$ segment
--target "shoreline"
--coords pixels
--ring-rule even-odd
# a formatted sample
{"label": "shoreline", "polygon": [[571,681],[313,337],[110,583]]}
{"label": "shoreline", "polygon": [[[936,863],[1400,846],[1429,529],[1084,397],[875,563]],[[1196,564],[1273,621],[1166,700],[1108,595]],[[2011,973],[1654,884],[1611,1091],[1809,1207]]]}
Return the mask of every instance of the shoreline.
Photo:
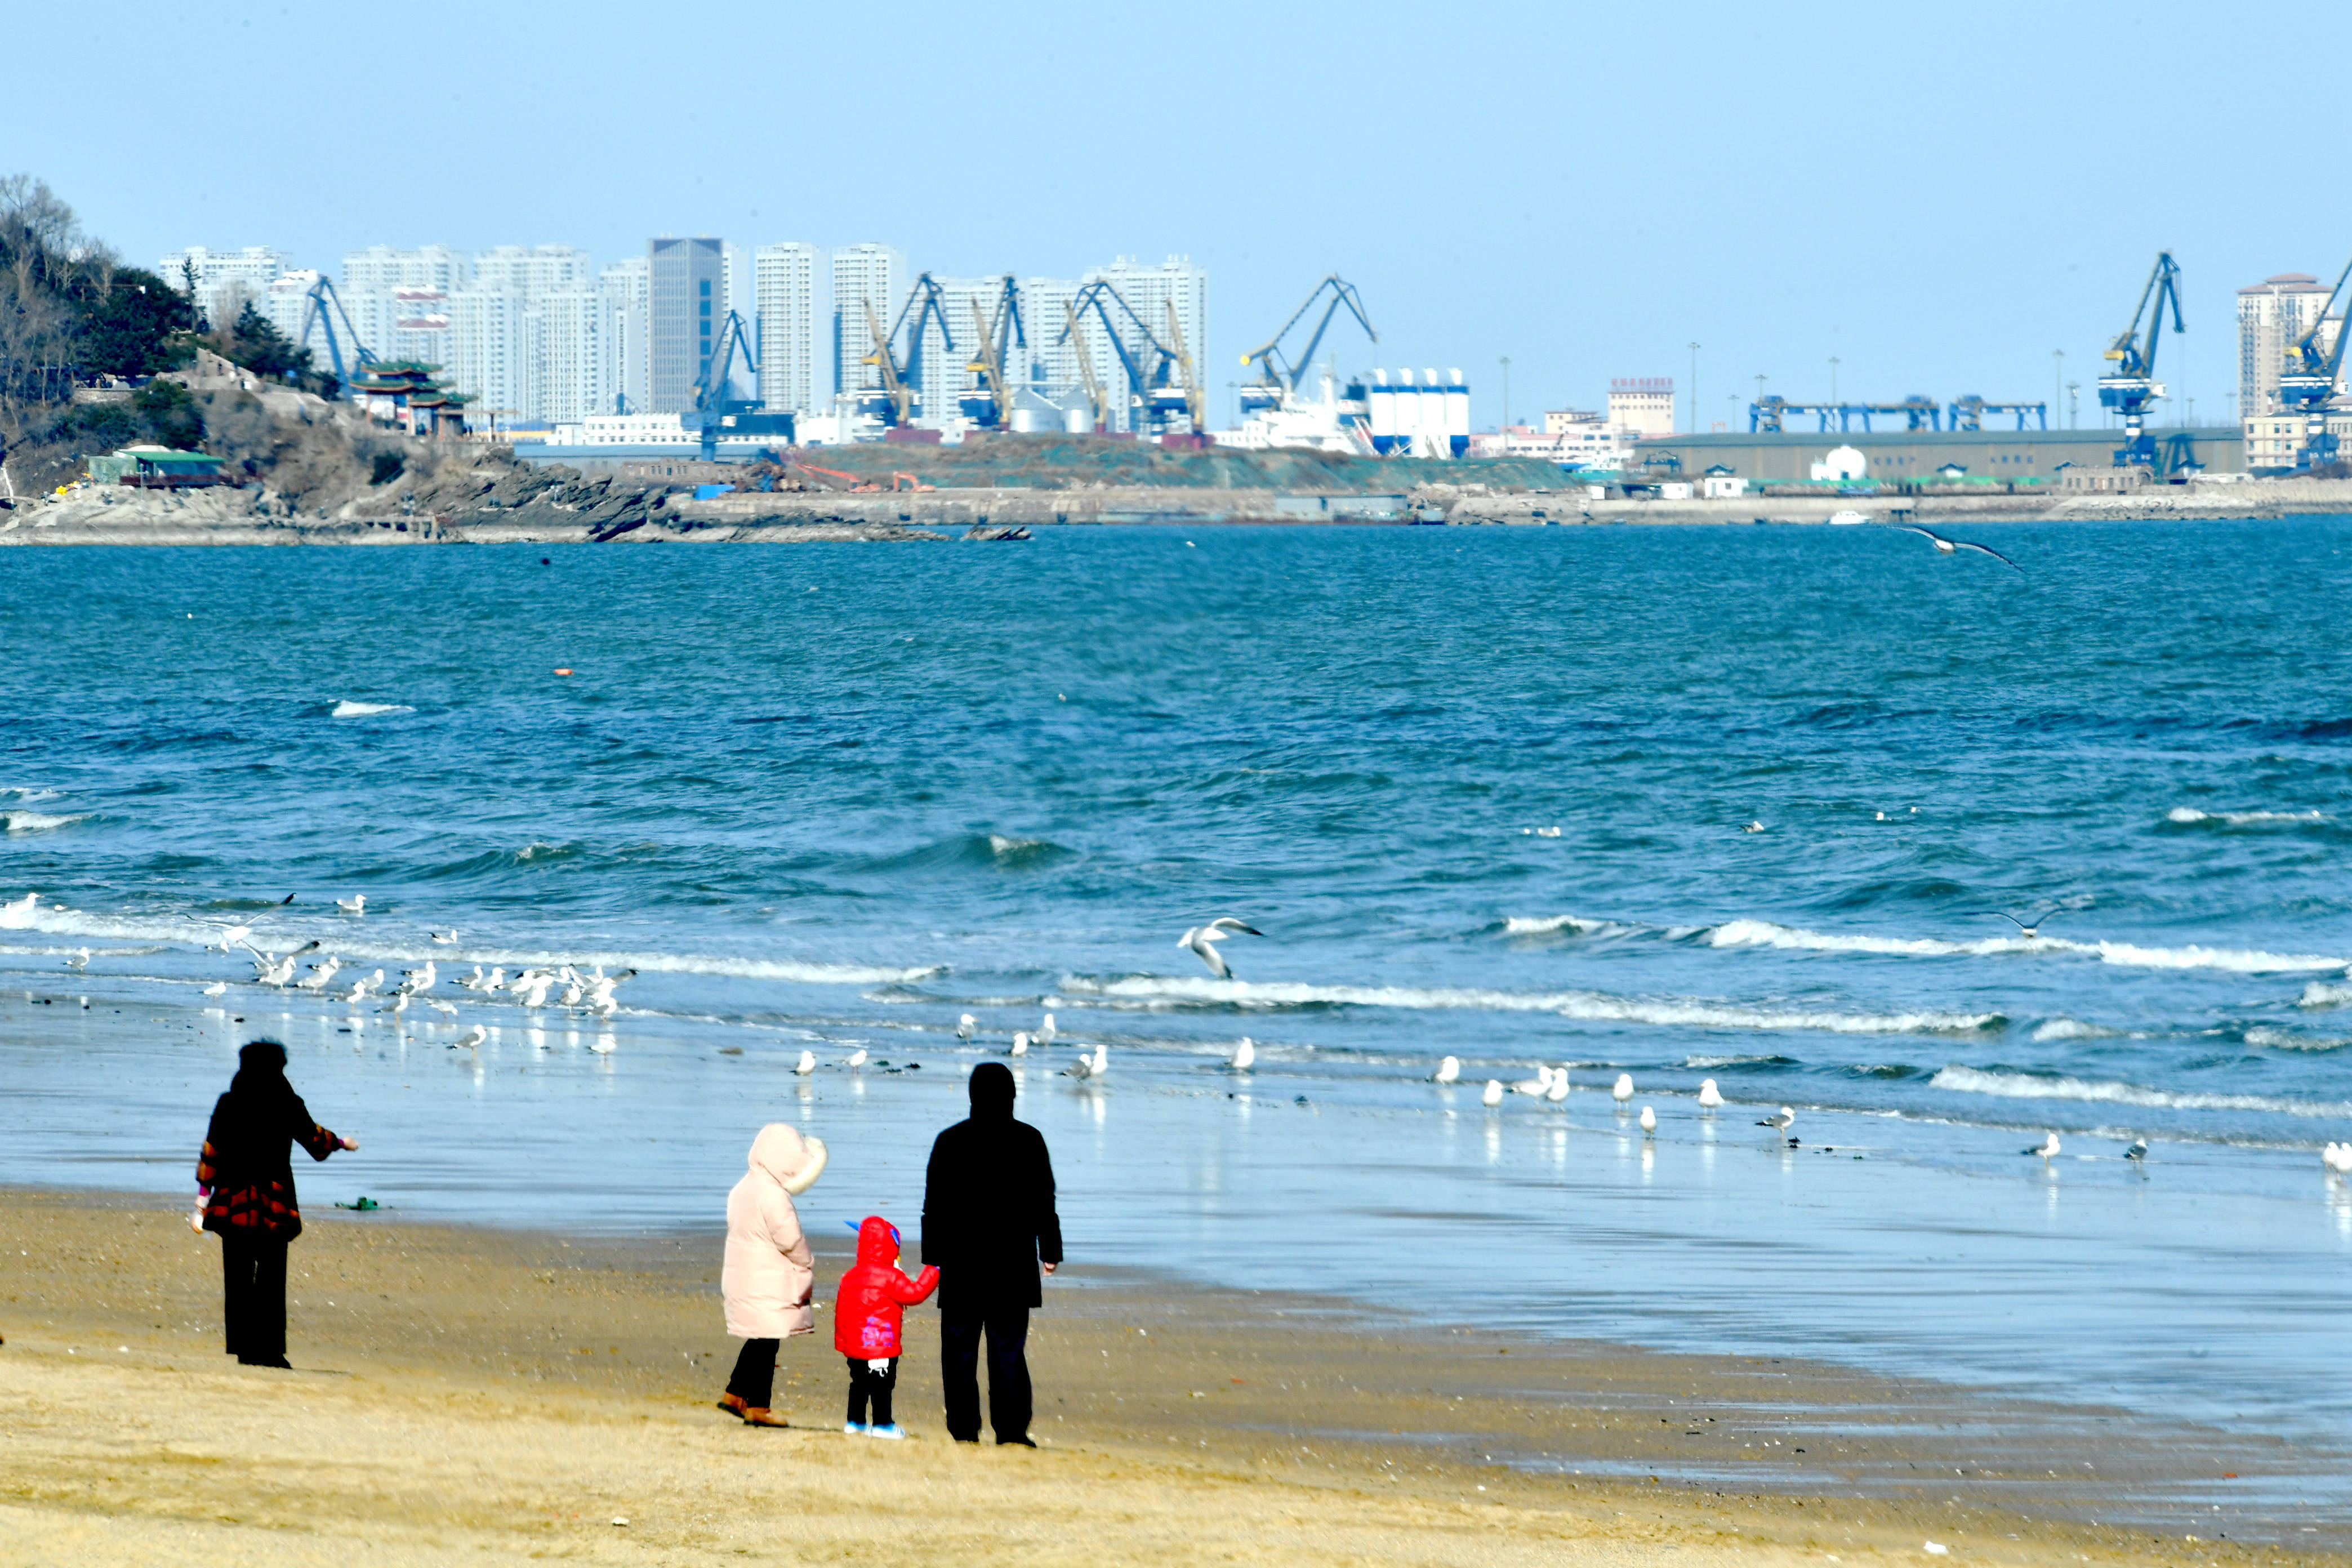
{"label": "shoreline", "polygon": [[1155,524],[1181,526],[1372,526],[1826,525],[1842,511],[1930,524],[1979,521],[2224,521],[2352,514],[2352,480],[2285,480],[2158,487],[2131,495],[1979,494],[1751,496],[1721,500],[1591,499],[1565,475],[1558,490],[1425,484],[1394,494],[1106,486],[1082,489],[943,489],[918,493],[744,492],[696,500],[691,488],[656,483],[589,505],[551,499],[562,491],[518,486],[515,495],[410,514],[374,497],[307,517],[265,490],[88,491],[68,498],[28,500],[0,521],[0,546],[131,545],[331,545],[999,542],[1040,528]]}
{"label": "shoreline", "polygon": [[[1916,1556],[1927,1539],[1986,1559],[2238,1560],[2247,1540],[2342,1562],[2352,1519],[2291,1501],[2309,1460],[2291,1445],[2090,1408],[2067,1409],[1784,1357],[1675,1354],[1414,1321],[1333,1297],[1223,1289],[1078,1263],[1051,1283],[1032,1333],[1039,1454],[958,1451],[940,1431],[931,1320],[911,1312],[899,1415],[916,1440],[887,1447],[839,1436],[840,1367],[821,1310],[817,1337],[785,1346],[777,1398],[793,1430],[752,1434],[709,1409],[734,1350],[719,1318],[716,1226],[595,1237],[313,1210],[289,1274],[291,1377],[231,1368],[218,1355],[216,1244],[188,1233],[181,1206],[150,1195],[0,1187],[0,1244],[19,1254],[1,1306],[0,1394],[13,1408],[0,1541],[36,1559],[97,1523],[196,1547],[233,1515],[241,1561],[310,1561],[286,1538],[392,1530],[380,1503],[452,1455],[482,1454],[399,1510],[413,1554],[436,1562],[569,1539],[642,1546],[689,1547],[741,1504],[731,1485],[794,1486],[792,1467],[822,1467],[839,1519],[793,1524],[840,1532],[815,1562],[870,1553],[860,1498],[879,1487],[913,1542],[944,1523],[992,1561],[1057,1507],[1123,1510],[1116,1555],[1191,1561],[1195,1529],[1232,1530],[1245,1562],[1343,1561],[1342,1539],[1377,1514],[1389,1561],[1537,1561],[1567,1543],[1639,1555],[1670,1544],[1722,1561],[1874,1551]],[[313,1460],[345,1448],[292,1487],[274,1530],[268,1510],[214,1504],[221,1476]],[[494,1500],[549,1468],[595,1496],[571,1521]],[[850,1247],[819,1235],[819,1300],[826,1302]],[[786,1449],[785,1474],[766,1459],[747,1478],[747,1441]],[[1098,1562],[1106,1542],[1091,1531],[1065,1543]]]}

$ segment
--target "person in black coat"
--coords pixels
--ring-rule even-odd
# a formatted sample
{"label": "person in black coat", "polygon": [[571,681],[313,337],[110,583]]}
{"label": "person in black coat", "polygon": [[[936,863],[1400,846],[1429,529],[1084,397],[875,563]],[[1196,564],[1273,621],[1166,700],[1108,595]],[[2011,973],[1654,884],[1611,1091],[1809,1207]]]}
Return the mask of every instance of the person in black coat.
{"label": "person in black coat", "polygon": [[941,1372],[949,1431],[955,1441],[978,1442],[981,1424],[976,1361],[984,1332],[989,1361],[989,1419],[998,1445],[1035,1446],[1027,1432],[1032,1416],[1032,1388],[1024,1353],[1029,1311],[1042,1305],[1040,1273],[1052,1274],[1064,1259],[1051,1163],[1045,1140],[1034,1127],[1013,1119],[1014,1080],[1003,1064],[990,1062],[974,1068],[969,1085],[971,1116],[940,1133],[929,1162],[921,1226],[922,1261],[940,1269]]}
{"label": "person in black coat", "polygon": [[314,1121],[285,1076],[286,1052],[278,1042],[257,1039],[241,1047],[239,1070],[214,1110],[196,1172],[202,1228],[220,1234],[224,1250],[226,1350],[243,1364],[287,1368],[285,1288],[288,1247],[302,1229],[290,1163],[290,1148],[299,1142],[315,1161],[323,1161],[337,1149],[356,1150],[356,1141],[341,1137]]}

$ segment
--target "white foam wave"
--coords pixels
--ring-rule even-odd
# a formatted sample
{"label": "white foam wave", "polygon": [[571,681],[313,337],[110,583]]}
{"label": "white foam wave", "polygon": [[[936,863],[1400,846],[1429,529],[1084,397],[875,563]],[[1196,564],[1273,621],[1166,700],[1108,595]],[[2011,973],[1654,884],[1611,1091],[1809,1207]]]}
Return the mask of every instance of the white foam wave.
{"label": "white foam wave", "polygon": [[1733,1066],[1769,1064],[1782,1061],[1781,1058],[1767,1055],[1691,1055],[1685,1058],[1683,1065],[1685,1068],[1695,1070],[1728,1068]]}
{"label": "white foam wave", "polygon": [[1031,853],[1049,847],[1042,840],[1016,837],[992,833],[987,836],[992,853],[1000,858],[1013,857]]}
{"label": "white foam wave", "polygon": [[29,786],[8,786],[0,788],[0,795],[14,795],[23,804],[56,798],[61,792],[54,788]]}
{"label": "white foam wave", "polygon": [[[430,958],[446,973],[454,963],[553,968],[568,963],[583,971],[602,964],[608,972],[633,968],[645,973],[698,974],[810,984],[870,985],[919,981],[940,973],[940,966],[889,966],[693,953],[618,951],[554,951],[466,943],[457,948],[389,943],[353,938],[348,927],[272,925],[257,928],[248,941],[264,951],[286,952],[316,936],[328,950],[351,961],[418,963]],[[215,928],[180,921],[111,917],[76,910],[26,910],[17,903],[0,906],[0,928],[39,931],[52,935],[125,939],[198,949],[213,938]]]}
{"label": "white foam wave", "polygon": [[2352,1039],[2299,1036],[2264,1026],[2256,1026],[2246,1031],[2243,1037],[2246,1044],[2255,1047],[2315,1052],[2334,1051],[2352,1044]]}
{"label": "white foam wave", "polygon": [[2051,939],[2000,936],[1961,942],[1927,938],[1898,938],[1859,933],[1827,933],[1783,926],[1771,921],[1743,918],[1724,922],[1708,930],[1708,945],[1719,948],[1762,947],[1806,951],[1865,952],[1910,956],[1974,956],[2012,952],[2063,951],[2071,944]]}
{"label": "white foam wave", "polygon": [[2231,826],[2284,823],[2324,822],[2330,819],[2317,810],[2303,812],[2255,811],[2210,813],[2185,806],[2176,806],[2167,813],[2167,820],[2175,824],[2189,825],[2203,822],[2219,822]]}
{"label": "white foam wave", "polygon": [[2118,1037],[2120,1031],[2062,1016],[2045,1021],[2034,1030],[2032,1037],[2036,1043],[2064,1040],[2108,1038]]}
{"label": "white foam wave", "polygon": [[2352,1004],[2352,984],[2337,984],[2314,981],[2307,983],[2298,1004],[2301,1007],[2313,1009],[2342,1006]]}
{"label": "white foam wave", "polygon": [[329,716],[335,718],[360,718],[415,711],[412,706],[401,704],[372,703],[346,700],[338,702]]}
{"label": "white foam wave", "polygon": [[1568,914],[1542,917],[1507,917],[1505,923],[1506,935],[1549,934],[1564,931],[1580,935],[1614,934],[1632,929],[1616,921],[1591,919]]}
{"label": "white foam wave", "polygon": [[1576,1019],[1688,1027],[1867,1034],[1970,1032],[2000,1021],[2000,1016],[1927,1012],[1874,1015],[1782,1011],[1699,1002],[1640,1000],[1591,992],[1517,993],[1465,988],[1331,985],[1139,975],[1108,981],[1080,976],[1065,977],[1062,993],[1146,1006],[1214,1003],[1251,1009],[1328,1005],[1433,1010],[1548,1013]]}
{"label": "white foam wave", "polygon": [[5,833],[14,835],[55,831],[86,819],[87,814],[53,815],[24,810],[12,810],[0,814],[0,825],[5,825]]}
{"label": "white foam wave", "polygon": [[2189,969],[2211,968],[2247,973],[2346,967],[2347,959],[2322,955],[2274,953],[2259,950],[2218,949],[2199,945],[2155,947],[2105,941],[2090,942],[2044,936],[2004,936],[1961,942],[1927,938],[1899,938],[1862,933],[1822,932],[1743,917],[1708,929],[1708,944],[1717,948],[1761,947],[1832,952],[1857,952],[1906,956],[1981,956],[2018,953],[2080,953],[2116,966]]}
{"label": "white foam wave", "polygon": [[2292,1100],[2279,1097],[2166,1091],[2126,1083],[1992,1071],[1954,1066],[1942,1068],[1930,1079],[1929,1087],[1953,1091],[2025,1100],[2058,1100],[2091,1103],[2114,1103],[2157,1109],[2239,1110],[2319,1118],[2352,1117],[2352,1104]]}
{"label": "white foam wave", "polygon": [[2176,948],[2147,948],[2129,943],[2105,942],[2082,947],[2080,951],[2095,952],[2102,963],[2121,966],[2188,969],[2205,968],[2252,973],[2310,969],[2342,969],[2347,965],[2346,958],[2307,954],[2280,954],[2259,950],[2213,949],[2196,944]]}

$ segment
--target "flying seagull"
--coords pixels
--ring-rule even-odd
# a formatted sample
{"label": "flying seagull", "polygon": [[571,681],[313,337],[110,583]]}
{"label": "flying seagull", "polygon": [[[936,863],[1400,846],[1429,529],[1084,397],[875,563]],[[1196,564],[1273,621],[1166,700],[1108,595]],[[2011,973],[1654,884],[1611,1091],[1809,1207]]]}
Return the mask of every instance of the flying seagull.
{"label": "flying seagull", "polygon": [[2038,934],[2039,927],[2049,919],[2064,911],[2062,906],[2053,906],[2036,917],[2031,924],[2021,921],[2005,911],[1974,911],[1979,915],[2006,919],[2018,927],[2022,936],[2028,939],[2034,939]]}
{"label": "flying seagull", "polygon": [[1199,957],[1213,975],[1221,979],[1232,979],[1232,972],[1216,944],[1235,932],[1262,936],[1265,934],[1233,917],[1222,917],[1203,926],[1188,929],[1180,938],[1178,945]]}
{"label": "flying seagull", "polygon": [[1914,525],[1894,525],[1905,531],[1913,532],[1929,540],[1938,553],[1948,556],[1955,554],[1957,551],[1970,551],[1983,553],[2011,566],[2014,570],[2023,571],[2013,561],[1998,552],[1979,543],[1945,538],[1928,530]]}

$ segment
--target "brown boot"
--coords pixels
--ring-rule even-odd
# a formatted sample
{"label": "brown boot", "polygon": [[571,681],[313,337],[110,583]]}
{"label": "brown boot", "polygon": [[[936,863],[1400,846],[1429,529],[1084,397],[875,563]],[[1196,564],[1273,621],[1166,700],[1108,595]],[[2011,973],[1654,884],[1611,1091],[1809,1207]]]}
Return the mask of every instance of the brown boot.
{"label": "brown boot", "polygon": [[733,1393],[730,1392],[723,1394],[717,1404],[717,1407],[739,1417],[744,1415],[747,1407],[743,1400]]}
{"label": "brown boot", "polygon": [[746,1423],[756,1426],[784,1427],[789,1424],[784,1418],[776,1415],[767,1407],[746,1407],[740,1413]]}

